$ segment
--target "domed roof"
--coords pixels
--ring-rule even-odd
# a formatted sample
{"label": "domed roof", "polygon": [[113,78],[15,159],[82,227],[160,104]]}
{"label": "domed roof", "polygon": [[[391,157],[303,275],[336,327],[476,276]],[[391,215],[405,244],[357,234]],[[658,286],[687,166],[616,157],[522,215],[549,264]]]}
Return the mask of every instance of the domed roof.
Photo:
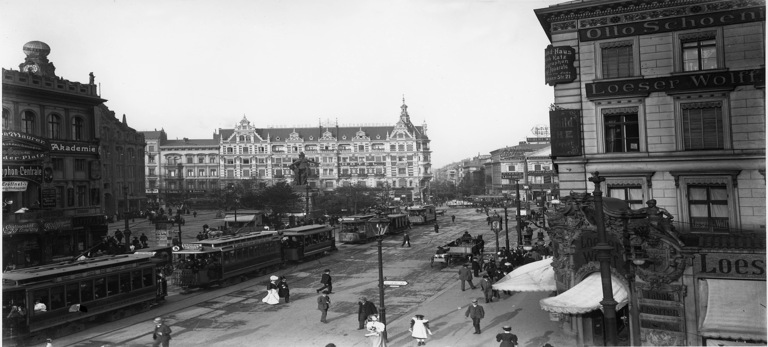
{"label": "domed roof", "polygon": [[23,46],[23,50],[25,54],[29,57],[46,57],[50,52],[50,46],[43,42],[39,41],[30,41]]}

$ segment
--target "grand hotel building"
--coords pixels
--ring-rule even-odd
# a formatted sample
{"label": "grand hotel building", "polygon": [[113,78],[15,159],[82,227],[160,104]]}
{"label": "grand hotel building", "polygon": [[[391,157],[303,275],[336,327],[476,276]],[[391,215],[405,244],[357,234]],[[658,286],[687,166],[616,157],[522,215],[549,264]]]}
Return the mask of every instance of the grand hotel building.
{"label": "grand hotel building", "polygon": [[270,185],[280,181],[292,181],[293,173],[288,166],[303,152],[307,159],[314,162],[308,182],[312,189],[329,190],[344,186],[388,187],[392,196],[404,201],[425,201],[428,197],[429,183],[432,177],[430,141],[428,137],[426,124],[417,127],[411,122],[406,105],[402,104],[399,120],[392,126],[326,126],[295,128],[259,128],[244,117],[232,129],[218,129],[211,139],[168,140],[164,131],[144,132],[147,139],[147,194],[161,202],[167,199],[178,201],[185,198],[207,196],[241,180],[251,180],[258,186]]}

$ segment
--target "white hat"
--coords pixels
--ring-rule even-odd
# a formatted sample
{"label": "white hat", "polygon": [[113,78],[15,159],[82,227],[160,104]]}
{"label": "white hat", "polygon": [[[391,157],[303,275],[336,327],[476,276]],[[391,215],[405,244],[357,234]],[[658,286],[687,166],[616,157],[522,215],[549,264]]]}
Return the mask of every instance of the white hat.
{"label": "white hat", "polygon": [[271,277],[270,275],[270,280],[273,281],[275,281],[279,279],[277,276],[273,275]]}

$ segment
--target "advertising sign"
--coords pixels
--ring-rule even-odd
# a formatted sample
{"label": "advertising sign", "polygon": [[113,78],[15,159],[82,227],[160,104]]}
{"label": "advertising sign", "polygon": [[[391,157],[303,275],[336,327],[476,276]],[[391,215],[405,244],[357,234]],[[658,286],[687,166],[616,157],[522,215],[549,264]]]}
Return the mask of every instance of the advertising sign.
{"label": "advertising sign", "polygon": [[551,153],[554,157],[577,156],[582,155],[581,122],[581,111],[577,109],[558,109],[550,111],[551,149]]}
{"label": "advertising sign", "polygon": [[3,165],[2,172],[2,180],[19,179],[26,180],[41,183],[43,175],[43,167],[40,165],[11,165],[7,164]]}
{"label": "advertising sign", "polygon": [[86,153],[91,154],[98,154],[98,143],[75,142],[71,141],[56,140],[56,141],[50,143],[50,152],[55,153],[75,153],[82,154]]}
{"label": "advertising sign", "polygon": [[575,81],[577,71],[573,64],[575,60],[576,54],[575,49],[569,46],[556,46],[549,45],[545,50],[545,84],[552,86],[554,86],[559,83],[569,83]]}
{"label": "advertising sign", "polygon": [[41,196],[41,207],[44,208],[52,208],[56,207],[56,189],[54,188],[45,188],[47,189],[42,189]]}
{"label": "advertising sign", "polygon": [[19,192],[26,191],[28,182],[26,181],[3,181],[3,187],[2,191],[5,192]]}
{"label": "advertising sign", "polygon": [[40,160],[44,158],[48,149],[48,143],[45,139],[29,134],[10,131],[3,131],[2,152],[2,161],[27,161]]}

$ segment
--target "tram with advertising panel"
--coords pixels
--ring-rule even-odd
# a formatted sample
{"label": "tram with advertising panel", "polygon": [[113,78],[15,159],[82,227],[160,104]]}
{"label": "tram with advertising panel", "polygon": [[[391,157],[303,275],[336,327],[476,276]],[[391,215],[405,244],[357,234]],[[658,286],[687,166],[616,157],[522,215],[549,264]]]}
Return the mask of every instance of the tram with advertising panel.
{"label": "tram with advertising panel", "polygon": [[325,225],[306,225],[282,230],[283,250],[284,259],[287,261],[303,261],[312,257],[321,256],[327,252],[336,250],[334,232],[332,227]]}
{"label": "tram with advertising panel", "polygon": [[363,215],[355,215],[342,217],[340,223],[340,229],[338,233],[339,241],[343,243],[365,243],[370,239],[376,237],[376,230],[367,222],[375,216],[374,214],[365,214]]}
{"label": "tram with advertising panel", "polygon": [[229,235],[213,239],[209,239],[183,244],[178,251],[173,252],[173,261],[175,269],[171,278],[171,283],[184,289],[203,288],[213,285],[220,285],[242,280],[245,274],[264,271],[277,268],[283,264],[281,236],[275,231],[260,231],[234,235]]}
{"label": "tram with advertising panel", "polygon": [[431,205],[414,205],[406,208],[410,222],[415,225],[426,224],[432,223],[436,222],[437,216],[435,206]]}
{"label": "tram with advertising panel", "polygon": [[90,322],[111,321],[142,312],[163,301],[167,293],[161,274],[165,265],[162,259],[154,254],[121,254],[78,259],[74,261],[57,263],[7,271],[2,274],[3,290],[3,322],[2,327],[3,345],[24,345],[40,343],[48,338],[67,335],[85,329]]}

